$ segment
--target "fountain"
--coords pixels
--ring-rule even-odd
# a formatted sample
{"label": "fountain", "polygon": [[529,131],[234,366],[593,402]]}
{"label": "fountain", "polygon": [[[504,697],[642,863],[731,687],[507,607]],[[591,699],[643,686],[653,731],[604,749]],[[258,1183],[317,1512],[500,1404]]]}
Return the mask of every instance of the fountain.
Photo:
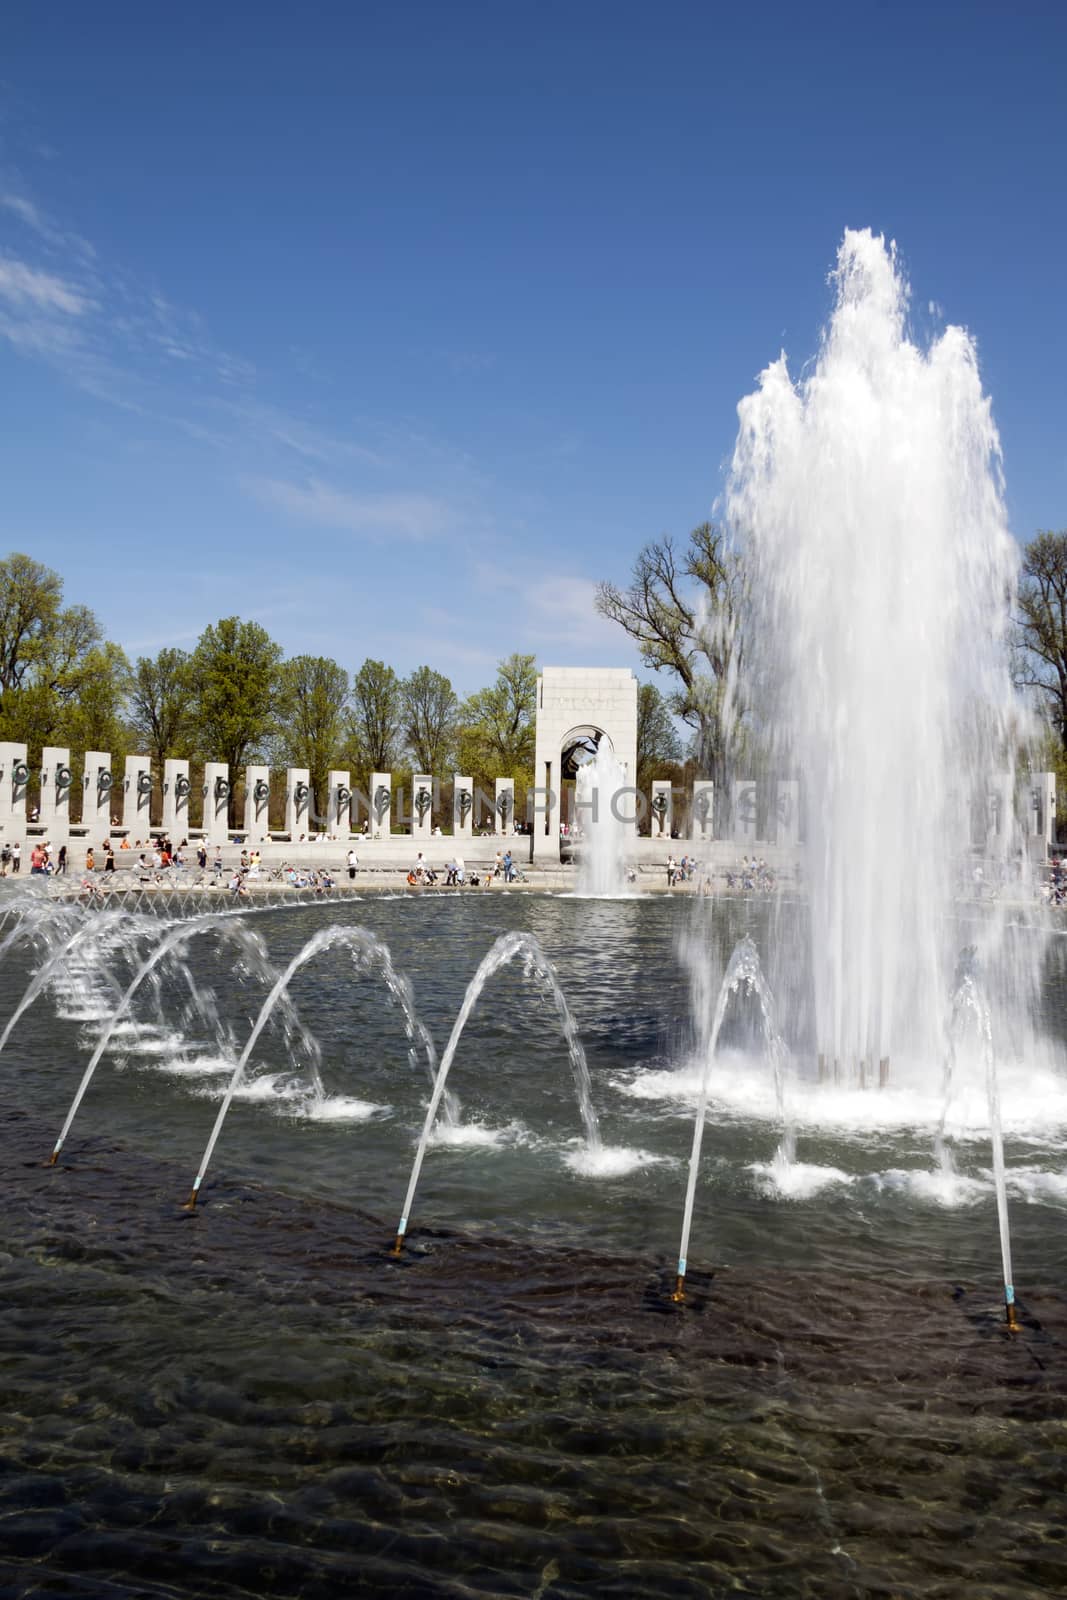
{"label": "fountain", "polygon": [[[176,1537],[194,1583],[272,1594],[342,1586],[354,1570],[384,1593],[422,1592],[429,1561],[443,1592],[725,1592],[1060,1592],[1067,1499],[1055,1470],[1067,1373],[1064,1307],[1067,1101],[1059,1047],[1041,1032],[1067,1032],[1067,945],[997,905],[962,911],[951,892],[988,773],[1010,773],[1016,715],[1004,668],[1004,598],[1013,577],[994,431],[969,338],[951,328],[923,350],[907,334],[907,297],[893,253],[869,234],[846,234],[837,268],[837,305],[817,360],[799,385],[778,361],[743,405],[726,509],[752,570],[744,701],[749,736],[802,784],[806,831],[803,896],[696,900],[681,953],[676,903],[538,895],[405,897],[202,915],[207,897],[126,902],[146,915],[115,948],[103,908],[0,900],[2,1021],[0,1148],[11,1203],[0,1208],[13,1401],[4,1441],[34,1517],[8,1522],[54,1588],[172,1582]],[[54,1124],[58,1064],[89,1054],[91,1070],[118,1038],[142,1070],[99,1074],[93,1158],[49,1173],[25,1158]],[[332,948],[396,1010],[322,966],[298,988],[321,1056],[293,1096],[266,1094],[227,1122],[236,1095],[293,1071],[292,979]],[[582,891],[611,896],[622,887],[603,794],[622,781],[604,750],[576,780],[586,804]],[[173,1071],[195,996],[229,1080]],[[225,1123],[227,1180],[194,1222],[169,1208],[203,1148],[189,1205],[196,1201]],[[691,1229],[706,1214],[717,1260],[715,1315],[703,1318]],[[349,1070],[375,1101],[354,1129],[320,1091]],[[432,1167],[434,1226],[408,1230],[418,1182]],[[72,1013],[60,987],[91,974],[93,1017]],[[233,938],[261,988],[250,993],[217,939]],[[449,1079],[459,1070],[468,1120],[449,1129]],[[385,1222],[399,1216],[396,1271],[382,1271]],[[400,1027],[420,1072],[396,1071]],[[1012,1250],[1026,1276],[1026,1310],[1016,1308]],[[501,1105],[511,1120],[503,1132],[479,1119]],[[558,1527],[583,1530],[572,1552]],[[216,1117],[204,1150],[205,1099]]]}
{"label": "fountain", "polygon": [[449,1073],[465,1026],[489,978],[505,964],[521,957],[528,973],[535,974],[550,991],[568,1049],[588,1152],[595,1157],[601,1149],[598,1121],[593,1105],[587,1060],[574,1021],[553,968],[536,939],[526,933],[510,933],[500,937],[483,959],[469,985],[450,1035],[437,1075],[415,1156],[393,1248],[394,1256],[401,1252],[426,1151],[446,1086]]}
{"label": "fountain", "polygon": [[815,364],[795,383],[783,356],[762,374],[758,391],[744,400],[726,500],[729,522],[744,550],[748,575],[749,703],[780,770],[800,776],[806,803],[805,877],[811,906],[812,1052],[854,1077],[861,1064],[892,1059],[894,1071],[923,1077],[944,1054],[943,1022],[954,948],[950,927],[955,871],[970,847],[970,816],[994,772],[1011,772],[1019,714],[1007,672],[1006,627],[1017,558],[1003,506],[999,443],[969,335],[950,326],[924,350],[907,333],[908,292],[893,248],[868,231],[848,231],[834,273],[837,301]]}
{"label": "fountain", "polygon": [[603,742],[596,752],[578,766],[576,773],[574,819],[580,834],[578,857],[577,893],[583,896],[618,897],[626,892],[625,856],[626,841],[632,830],[619,815],[619,798],[628,782],[624,769],[608,746]]}

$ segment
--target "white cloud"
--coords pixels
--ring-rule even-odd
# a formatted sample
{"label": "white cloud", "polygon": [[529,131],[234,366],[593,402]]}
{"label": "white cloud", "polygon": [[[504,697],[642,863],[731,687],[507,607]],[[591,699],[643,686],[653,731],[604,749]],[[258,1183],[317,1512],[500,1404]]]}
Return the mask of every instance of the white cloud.
{"label": "white cloud", "polygon": [[0,194],[0,207],[10,212],[41,239],[59,250],[73,252],[85,262],[94,261],[96,254],[94,247],[80,235],[58,227],[43,213],[39,207],[23,195],[6,192]]}
{"label": "white cloud", "polygon": [[59,312],[72,316],[80,316],[92,309],[93,302],[67,281],[53,274],[36,269],[10,257],[0,257],[0,295],[16,308],[50,312]]}
{"label": "white cloud", "polygon": [[268,478],[244,478],[243,485],[254,497],[296,519],[371,537],[390,534],[418,540],[440,533],[450,521],[448,510],[442,501],[421,493],[399,492],[357,495],[338,490],[316,479],[301,485]]}

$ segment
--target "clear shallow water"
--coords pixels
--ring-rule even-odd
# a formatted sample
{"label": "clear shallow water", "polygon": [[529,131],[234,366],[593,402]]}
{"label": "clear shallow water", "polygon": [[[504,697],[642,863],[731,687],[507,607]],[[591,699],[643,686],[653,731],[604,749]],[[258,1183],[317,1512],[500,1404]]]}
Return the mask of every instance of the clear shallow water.
{"label": "clear shallow water", "polygon": [[[249,1096],[233,1105],[195,1217],[181,1212],[233,1054],[186,1012],[188,982],[166,975],[101,1064],[56,1171],[42,1168],[93,1042],[81,1019],[98,998],[91,973],[28,1011],[0,1060],[0,1147],[8,1192],[0,1221],[5,1391],[0,1412],[0,1593],[145,1595],[510,1594],[923,1594],[1053,1594],[1067,1587],[1064,1435],[1067,1160],[1051,1094],[1007,1136],[1017,1283],[1028,1326],[1013,1342],[1002,1331],[989,1148],[977,1127],[959,1132],[957,1192],[937,1189],[927,1123],[887,1114],[877,1092],[808,1094],[788,1196],[771,1164],[779,1137],[761,1064],[747,1055],[743,1015],[716,1070],[690,1259],[691,1303],[682,1314],[668,1305],[695,1097],[688,975],[676,950],[693,908],[665,900],[598,902],[507,896],[366,901],[263,913],[255,921],[279,967],[328,919],[361,924],[387,941],[440,1051],[476,965],[499,932],[532,931],[555,963],[585,1044],[605,1146],[622,1156],[595,1175],[583,1165],[569,1064],[550,1004],[513,968],[496,976],[467,1028],[450,1082],[462,1100],[461,1128],[430,1149],[401,1264],[386,1258],[428,1092],[423,1069],[411,1067],[399,1013],[338,954],[298,973],[293,999],[320,1046],[327,1105],[312,1119],[298,1092],[300,1065],[276,1029],[265,1034]],[[747,930],[773,970],[775,943],[790,935],[788,909],[740,903],[699,908],[698,936],[718,964]],[[235,970],[233,950],[203,939],[185,952],[198,985],[212,987],[239,1050],[263,993]],[[13,1011],[39,958],[16,944],[0,968],[0,1022]],[[1046,1018],[1063,1033],[1062,940],[1046,955]]]}

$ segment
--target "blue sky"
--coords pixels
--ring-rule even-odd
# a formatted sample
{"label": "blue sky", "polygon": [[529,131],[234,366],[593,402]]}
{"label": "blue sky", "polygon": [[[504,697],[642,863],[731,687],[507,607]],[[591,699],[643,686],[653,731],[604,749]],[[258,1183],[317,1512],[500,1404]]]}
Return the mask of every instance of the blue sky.
{"label": "blue sky", "polygon": [[69,598],[90,604],[131,655],[192,643],[205,624],[232,612],[262,621],[287,650],[331,653],[351,669],[373,654],[406,671],[426,661],[467,691],[490,679],[498,657],[520,648],[551,664],[637,664],[622,635],[592,612],[595,581],[624,578],[641,543],[666,531],[679,536],[712,513],[734,437],[736,403],[783,346],[795,371],[812,355],[831,300],[826,278],[844,227],[868,225],[896,239],[913,286],[916,328],[925,333],[929,301],[973,332],[1002,436],[1014,532],[1067,526],[1067,118],[1067,5],[1051,4],[602,4],[186,4],[179,8],[62,3],[8,8],[0,67],[0,550],[23,549],[63,572]]}

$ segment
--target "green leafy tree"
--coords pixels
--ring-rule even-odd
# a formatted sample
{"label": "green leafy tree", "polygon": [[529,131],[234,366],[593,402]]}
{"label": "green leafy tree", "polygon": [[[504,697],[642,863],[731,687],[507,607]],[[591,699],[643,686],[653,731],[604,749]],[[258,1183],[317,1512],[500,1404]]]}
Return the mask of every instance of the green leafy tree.
{"label": "green leafy tree", "polygon": [[83,672],[77,696],[65,706],[58,731],[62,742],[76,752],[92,749],[110,752],[116,781],[120,778],[125,755],[130,751],[126,710],[130,673],[128,661],[120,647],[110,642],[105,642],[89,650],[83,659]]}
{"label": "green leafy tree", "polygon": [[727,549],[722,532],[709,522],[692,530],[684,551],[678,552],[670,535],[645,546],[636,558],[629,587],[622,589],[607,581],[598,585],[596,607],[600,614],[618,623],[633,639],[646,666],[669,675],[675,685],[666,698],[669,709],[693,730],[693,753],[699,769],[723,785],[731,754],[740,736],[741,710],[737,690],[742,650],[740,623],[743,575],[739,559]]}
{"label": "green leafy tree", "polygon": [[400,680],[393,669],[382,662],[367,658],[353,679],[349,723],[349,761],[361,788],[367,792],[372,771],[392,772],[399,759],[404,706]]}
{"label": "green leafy tree", "polygon": [[63,584],[58,574],[23,554],[15,553],[0,562],[0,737],[28,744],[31,767],[37,767],[42,745],[52,742],[81,747],[90,731],[97,747],[117,751],[123,746],[121,724],[106,708],[120,705],[127,684],[128,662],[119,647],[105,642],[97,619],[86,606],[62,606]]}
{"label": "green leafy tree", "polygon": [[402,683],[403,723],[403,736],[416,771],[443,778],[455,754],[456,733],[459,702],[448,678],[426,666],[421,666]]}
{"label": "green leafy tree", "polygon": [[1067,753],[1067,530],[1056,532],[1042,531],[1025,547],[1018,590],[1015,638],[1015,675],[1018,686],[1031,691]]}
{"label": "green leafy tree", "polygon": [[193,689],[193,719],[198,754],[205,759],[226,762],[234,775],[268,738],[272,731],[282,649],[259,624],[230,617],[208,627],[201,636],[189,662]]}
{"label": "green leafy tree", "polygon": [[328,802],[327,775],[331,766],[339,759],[345,733],[349,680],[347,671],[331,658],[301,655],[284,662],[279,672],[278,711],[280,722],[279,751],[284,763],[308,768],[314,802],[320,815],[325,816]]}
{"label": "green leafy tree", "polygon": [[525,806],[525,791],[533,776],[537,676],[534,656],[516,653],[500,662],[495,684],[476,692],[464,701],[459,713],[458,760],[460,769],[471,776],[476,786],[489,793],[496,777],[513,777],[516,781],[516,815],[521,817]]}
{"label": "green leafy tree", "polygon": [[636,784],[644,793],[653,780],[669,776],[662,768],[677,764],[683,757],[682,745],[665,699],[654,684],[641,684],[638,689],[637,720],[637,767]]}
{"label": "green leafy tree", "polygon": [[194,679],[190,655],[179,648],[162,648],[156,656],[138,658],[130,678],[129,697],[130,730],[135,742],[151,755],[155,763],[157,784],[162,782],[163,765],[166,759],[189,755],[193,741],[193,717],[192,702]]}

